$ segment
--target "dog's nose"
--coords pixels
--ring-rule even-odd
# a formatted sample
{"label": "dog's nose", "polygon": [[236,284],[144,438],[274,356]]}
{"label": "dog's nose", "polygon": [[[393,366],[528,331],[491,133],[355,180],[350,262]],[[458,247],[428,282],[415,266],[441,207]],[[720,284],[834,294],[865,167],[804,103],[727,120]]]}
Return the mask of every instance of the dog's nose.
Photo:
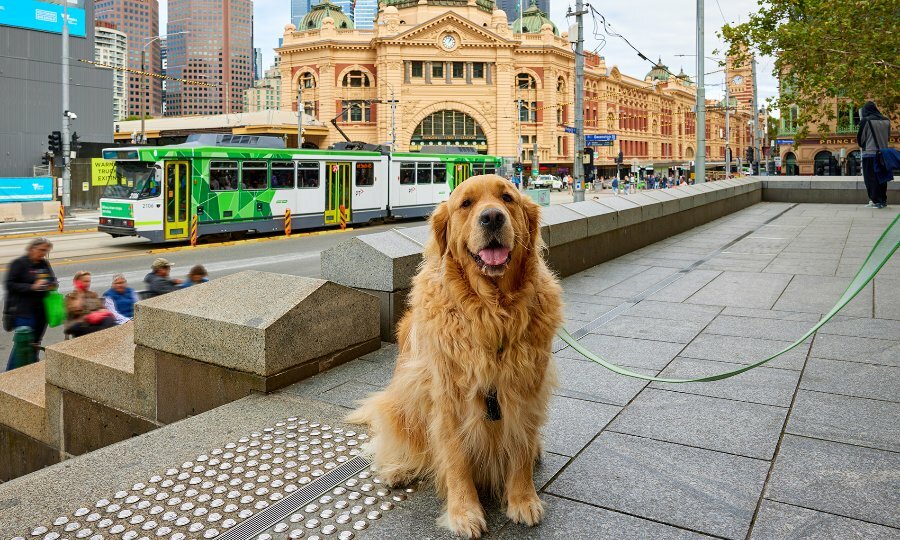
{"label": "dog's nose", "polygon": [[479,223],[485,228],[492,231],[498,230],[505,222],[505,216],[500,210],[491,208],[492,209],[487,209],[480,214]]}

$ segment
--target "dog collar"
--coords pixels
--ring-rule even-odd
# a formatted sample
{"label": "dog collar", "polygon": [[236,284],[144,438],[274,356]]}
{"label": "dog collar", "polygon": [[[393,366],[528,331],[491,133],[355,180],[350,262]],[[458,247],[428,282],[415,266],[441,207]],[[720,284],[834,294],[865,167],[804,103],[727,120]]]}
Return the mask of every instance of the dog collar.
{"label": "dog collar", "polygon": [[496,389],[491,389],[485,396],[486,411],[487,419],[491,421],[498,421],[502,418],[500,406],[497,396],[497,392]]}

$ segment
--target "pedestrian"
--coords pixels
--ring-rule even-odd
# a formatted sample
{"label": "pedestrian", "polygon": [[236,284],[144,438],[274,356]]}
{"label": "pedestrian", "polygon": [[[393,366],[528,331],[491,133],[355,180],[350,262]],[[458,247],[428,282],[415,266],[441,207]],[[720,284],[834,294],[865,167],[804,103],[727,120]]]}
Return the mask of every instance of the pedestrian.
{"label": "pedestrian", "polygon": [[890,120],[880,113],[873,101],[867,101],[860,110],[860,122],[857,135],[857,142],[861,150],[864,182],[868,193],[869,203],[866,207],[879,209],[887,207],[887,182],[890,178],[891,171],[881,172],[881,168],[876,168],[878,149],[889,147],[890,125]]}
{"label": "pedestrian", "polygon": [[163,258],[156,258],[151,265],[151,272],[145,276],[144,281],[148,285],[147,296],[149,298],[175,291],[182,284],[183,280],[179,279],[174,279],[170,277],[172,263]]}
{"label": "pedestrian", "polygon": [[207,271],[203,265],[198,264],[191,268],[188,274],[188,278],[181,286],[181,288],[186,288],[198,284],[209,282]]}
{"label": "pedestrian", "polygon": [[613,193],[618,196],[619,179],[617,175],[616,177],[613,177],[612,184]]}
{"label": "pedestrian", "polygon": [[117,324],[121,324],[134,318],[134,304],[139,301],[137,293],[134,289],[128,287],[126,277],[122,274],[114,275],[110,289],[103,293],[107,310],[111,311],[115,317]]}
{"label": "pedestrian", "polygon": [[[29,241],[25,254],[11,262],[5,280],[6,299],[3,314],[4,330],[11,331],[16,328],[26,326],[31,328],[33,333],[32,345],[39,345],[47,328],[47,322],[44,304],[44,299],[48,292],[57,290],[58,282],[47,258],[52,248],[52,244],[46,238],[40,237]],[[13,367],[14,354],[12,350],[7,365],[7,371]]]}
{"label": "pedestrian", "polygon": [[91,273],[86,271],[77,271],[73,278],[74,291],[68,293],[65,297],[66,318],[65,333],[75,337],[82,336],[117,325],[113,313],[106,308],[104,300],[94,292],[90,290],[91,282]]}

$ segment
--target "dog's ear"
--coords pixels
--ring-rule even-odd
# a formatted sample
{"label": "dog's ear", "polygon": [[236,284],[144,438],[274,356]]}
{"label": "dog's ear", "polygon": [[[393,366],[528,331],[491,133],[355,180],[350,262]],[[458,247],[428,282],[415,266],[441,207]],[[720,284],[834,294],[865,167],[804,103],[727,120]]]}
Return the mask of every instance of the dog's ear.
{"label": "dog's ear", "polygon": [[434,212],[431,214],[430,221],[432,232],[432,238],[438,248],[440,256],[447,252],[448,246],[449,209],[449,204],[445,201],[438,205]]}
{"label": "dog's ear", "polygon": [[540,245],[540,206],[536,203],[528,196],[522,195],[521,199],[528,231],[528,244],[530,249],[536,251]]}

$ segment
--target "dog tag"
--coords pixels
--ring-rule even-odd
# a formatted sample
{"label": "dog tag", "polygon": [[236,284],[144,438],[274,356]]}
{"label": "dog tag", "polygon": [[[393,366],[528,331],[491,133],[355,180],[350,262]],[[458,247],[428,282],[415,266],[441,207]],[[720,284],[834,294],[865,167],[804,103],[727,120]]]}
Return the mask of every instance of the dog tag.
{"label": "dog tag", "polygon": [[497,421],[501,419],[501,411],[499,402],[497,396],[496,390],[492,389],[485,397],[487,418],[492,421]]}

